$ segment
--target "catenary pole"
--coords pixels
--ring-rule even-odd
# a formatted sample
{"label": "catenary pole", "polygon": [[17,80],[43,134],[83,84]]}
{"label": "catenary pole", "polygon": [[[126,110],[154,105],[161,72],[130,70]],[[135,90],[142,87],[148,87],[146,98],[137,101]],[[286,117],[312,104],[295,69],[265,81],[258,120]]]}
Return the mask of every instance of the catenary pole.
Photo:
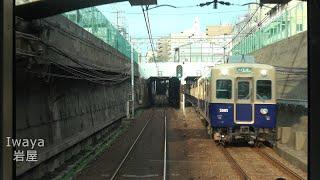
{"label": "catenary pole", "polygon": [[135,99],[134,94],[135,96],[134,89],[134,63],[133,48],[133,43],[132,39],[130,39],[131,43],[131,94],[132,92],[131,96],[132,106],[131,105],[132,111],[131,109],[132,115],[131,117],[134,118],[134,101]]}

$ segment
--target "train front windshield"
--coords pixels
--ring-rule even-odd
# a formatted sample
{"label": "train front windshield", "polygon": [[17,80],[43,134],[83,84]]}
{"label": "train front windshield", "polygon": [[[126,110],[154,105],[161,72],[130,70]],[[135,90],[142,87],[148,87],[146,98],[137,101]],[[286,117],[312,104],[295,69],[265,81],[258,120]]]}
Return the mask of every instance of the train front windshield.
{"label": "train front windshield", "polygon": [[257,90],[256,95],[256,99],[261,100],[270,100],[272,97],[272,84],[271,80],[258,80],[257,83],[256,92]]}
{"label": "train front windshield", "polygon": [[250,82],[248,81],[239,81],[238,84],[238,99],[249,99],[250,97],[251,92],[250,91]]}

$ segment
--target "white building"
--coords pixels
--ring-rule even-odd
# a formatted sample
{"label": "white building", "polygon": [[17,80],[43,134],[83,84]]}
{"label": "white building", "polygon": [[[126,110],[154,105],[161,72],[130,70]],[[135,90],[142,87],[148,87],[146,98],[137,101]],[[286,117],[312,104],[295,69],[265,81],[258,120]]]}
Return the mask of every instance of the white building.
{"label": "white building", "polygon": [[151,51],[147,51],[146,56],[146,62],[153,63],[151,62],[158,61],[157,55],[157,51],[156,53],[155,51],[153,55],[153,51],[149,50]]}
{"label": "white building", "polygon": [[230,43],[224,51],[224,47],[232,38],[230,34],[225,34],[221,35],[211,36],[206,35],[206,33],[201,31],[200,26],[200,21],[198,17],[196,17],[192,27],[181,32],[175,33],[170,33],[170,50],[169,54],[171,55],[170,61],[179,62],[204,62],[223,61],[223,55],[227,53],[230,48]]}
{"label": "white building", "polygon": [[[231,48],[232,44],[230,43],[232,38],[231,34],[232,30],[225,31],[221,31],[221,33],[211,34],[206,35],[206,32],[202,32],[200,28],[200,20],[196,16],[192,27],[181,32],[171,33],[170,36],[164,37],[158,41],[158,49],[157,50],[159,58],[165,55],[169,56],[168,62],[159,60],[155,64],[151,59],[151,51],[147,55],[148,61],[139,65],[141,77],[148,78],[152,76],[169,77],[176,76],[176,67],[180,64],[183,68],[183,74],[181,80],[188,76],[206,76],[210,72],[208,68],[224,62],[224,55],[228,56],[228,52]],[[216,30],[215,28],[221,28],[220,25],[215,25],[206,27],[210,32]],[[227,26],[231,29],[231,25],[222,25],[223,27]],[[159,46],[160,42],[161,46]]]}
{"label": "white building", "polygon": [[143,78],[147,79],[151,77],[176,77],[176,66],[181,65],[183,69],[182,77],[181,80],[182,80],[189,76],[209,76],[210,74],[210,67],[212,67],[220,63],[215,62],[158,62],[156,63],[151,62],[147,63],[143,63],[139,64],[139,70],[140,74]]}

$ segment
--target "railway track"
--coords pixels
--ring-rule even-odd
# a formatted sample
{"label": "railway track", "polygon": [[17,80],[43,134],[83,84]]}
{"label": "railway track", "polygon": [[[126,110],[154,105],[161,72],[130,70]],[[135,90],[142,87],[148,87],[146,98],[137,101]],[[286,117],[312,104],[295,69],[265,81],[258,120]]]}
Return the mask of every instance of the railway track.
{"label": "railway track", "polygon": [[164,137],[165,135],[164,144],[164,160],[163,175],[163,180],[166,180],[166,176],[167,172],[166,174],[167,170],[166,172],[167,168],[167,117],[165,109],[164,110]]}
{"label": "railway track", "polygon": [[[167,168],[166,161],[166,147],[167,144],[166,139],[166,133],[167,135],[166,128],[166,111],[164,107],[160,119],[159,119],[158,112],[153,113],[153,116],[147,121],[130,147],[120,163],[114,172],[111,178],[110,179],[112,180],[120,178],[120,171],[126,169],[130,166],[128,162],[129,160],[134,159],[136,159],[132,157],[137,156],[137,154],[132,152],[140,146],[145,146],[150,144],[146,143],[144,145],[143,139],[147,138],[149,138],[148,135],[150,134],[145,134],[147,129],[149,128],[147,127],[152,125],[150,124],[158,122],[156,121],[162,119],[164,123],[164,131],[164,135],[163,140],[164,138],[163,145],[163,153],[161,161],[163,162],[162,171],[163,180],[167,179],[166,178],[166,166]],[[152,177],[158,177],[159,175],[160,174],[151,173],[144,175],[137,176],[139,175],[124,175],[127,177],[133,177],[138,178],[147,177],[151,178]],[[151,121],[156,118],[158,118],[153,122]],[[143,138],[141,137],[145,135],[145,137]],[[145,162],[145,159],[141,160]],[[135,163],[140,163],[141,165],[140,161]],[[151,131],[151,129],[150,129],[147,131]],[[139,153],[140,152],[141,154],[141,151],[137,152]],[[157,156],[160,154],[158,153],[159,154],[155,156]],[[157,168],[160,169],[160,167]]]}
{"label": "railway track", "polygon": [[246,173],[242,168],[232,156],[229,151],[225,148],[224,147],[220,147],[220,149],[227,159],[231,164],[234,169],[235,169],[237,173],[240,177],[240,178],[244,180],[248,180],[250,179],[249,177]]}
{"label": "railway track", "polygon": [[[280,176],[274,179],[287,179],[302,180],[306,179],[304,178],[289,168],[281,162],[278,160],[274,158],[262,149],[260,148],[230,148],[220,147],[220,149],[231,164],[233,168],[234,168],[241,179],[248,180],[253,179],[251,180],[257,179],[257,175],[259,176],[263,176],[265,174],[256,174],[252,175],[253,174],[248,172],[248,167],[244,167],[244,164],[240,162],[239,158],[235,158],[233,154],[239,154],[244,152],[235,151],[231,153],[229,149],[246,151],[245,153],[255,153],[251,156],[257,155],[261,157],[260,161],[267,161],[267,163],[271,165],[275,170],[276,171],[281,171],[280,175],[284,174],[287,175],[282,177]],[[255,167],[253,162],[249,162],[250,165],[251,163],[250,169],[259,169]],[[251,149],[251,152],[246,150]],[[262,163],[260,164],[266,164],[266,162]],[[255,160],[259,161],[259,158]]]}
{"label": "railway track", "polygon": [[287,167],[278,160],[274,158],[270,155],[261,149],[259,148],[254,148],[255,153],[256,152],[262,157],[271,163],[276,167],[279,169],[280,169],[293,179],[302,180],[304,180],[304,178],[300,176],[300,175],[293,171],[291,169]]}

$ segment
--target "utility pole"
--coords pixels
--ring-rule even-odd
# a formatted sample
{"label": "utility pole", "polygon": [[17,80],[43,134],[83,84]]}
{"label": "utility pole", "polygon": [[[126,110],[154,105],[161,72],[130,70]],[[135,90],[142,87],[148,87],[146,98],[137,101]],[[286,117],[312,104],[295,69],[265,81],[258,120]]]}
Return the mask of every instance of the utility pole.
{"label": "utility pole", "polygon": [[190,63],[191,61],[191,42],[190,44]]}
{"label": "utility pole", "polygon": [[225,64],[225,55],[226,51],[225,53],[226,47],[223,47],[224,50],[223,55],[223,61]]}
{"label": "utility pole", "polygon": [[126,36],[126,32],[125,23],[124,24],[125,20],[125,17],[123,15],[123,11],[117,10],[115,12],[111,12],[111,13],[115,13],[116,15],[116,27],[119,32],[124,36]]}
{"label": "utility pole", "polygon": [[118,31],[119,29],[119,11],[118,10],[114,13],[116,13],[116,24]]}
{"label": "utility pole", "polygon": [[201,63],[202,61],[202,41],[201,44],[201,50],[200,48],[201,54]]}
{"label": "utility pole", "polygon": [[213,42],[211,43],[212,53],[212,63],[214,60],[214,56],[213,58],[214,54],[214,48],[213,50],[214,46]]}
{"label": "utility pole", "polygon": [[180,62],[180,48],[178,48],[178,62]]}
{"label": "utility pole", "polygon": [[132,104],[131,109],[132,107],[131,114],[132,112],[131,116],[132,120],[134,117],[134,98],[135,100],[134,95],[135,95],[134,90],[134,63],[133,48],[133,43],[131,38],[130,37],[131,45],[131,98]]}

